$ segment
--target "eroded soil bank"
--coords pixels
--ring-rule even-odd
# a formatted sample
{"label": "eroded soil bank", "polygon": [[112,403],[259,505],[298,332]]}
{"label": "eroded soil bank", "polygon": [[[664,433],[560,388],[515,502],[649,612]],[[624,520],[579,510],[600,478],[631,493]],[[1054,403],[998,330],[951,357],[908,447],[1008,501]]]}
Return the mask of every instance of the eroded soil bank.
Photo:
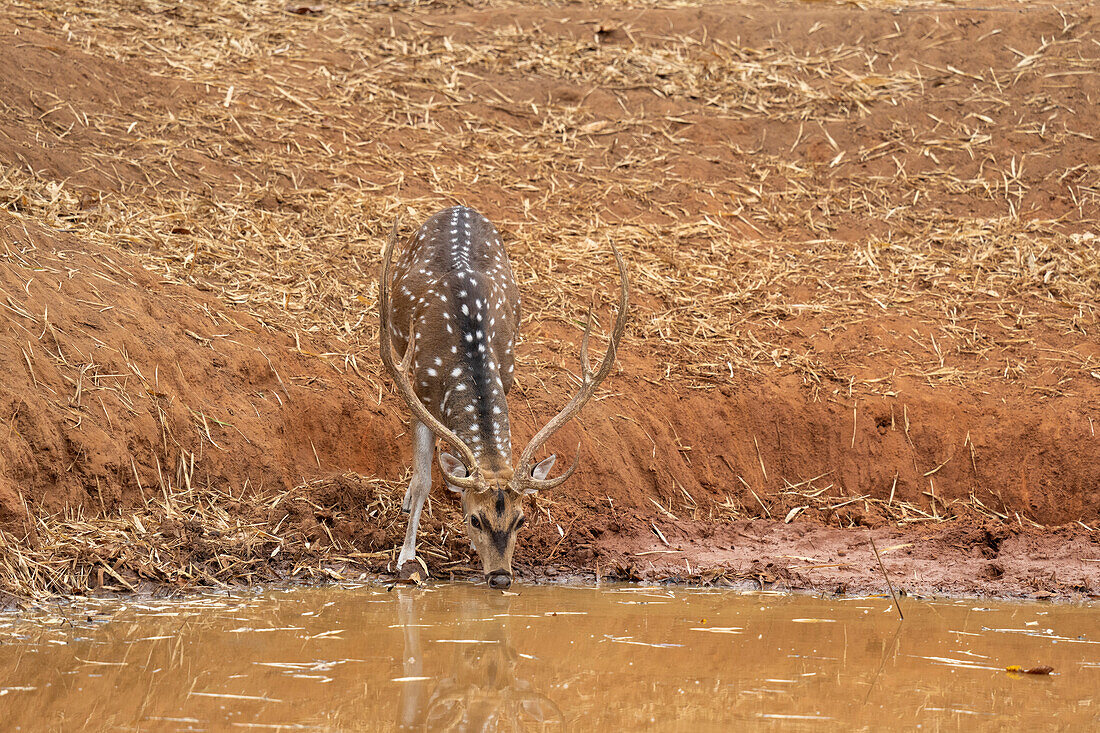
{"label": "eroded soil bank", "polygon": [[[852,7],[738,4],[659,10],[571,4],[565,7],[332,7],[310,18],[285,13],[284,3],[184,2],[162,10],[113,1],[80,8],[43,1],[6,5],[0,16],[0,397],[0,589],[13,596],[384,574],[405,527],[399,506],[410,455],[402,410],[376,360],[376,274],[383,237],[399,213],[406,232],[434,210],[458,201],[480,208],[502,229],[525,299],[512,405],[514,442],[521,446],[572,392],[582,316],[593,296],[602,323],[610,311],[608,237],[628,256],[635,305],[617,369],[600,393],[548,446],[562,456],[581,446],[582,466],[566,488],[532,499],[517,562],[527,577],[661,578],[837,592],[884,589],[866,539],[873,534],[896,585],[911,592],[1083,599],[1100,593],[1100,411],[1100,254],[1096,237],[1100,182],[1096,76],[1098,21],[1095,9]],[[422,528],[423,559],[438,578],[473,572],[454,502],[437,492]]]}
{"label": "eroded soil bank", "polygon": [[[805,591],[830,595],[888,593],[887,585],[870,546],[873,539],[894,588],[904,594],[1046,599],[1075,601],[1096,599],[1098,544],[1094,532],[1078,527],[1024,531],[999,524],[953,521],[933,528],[853,530],[803,523],[782,524],[766,519],[717,525],[707,522],[654,523],[670,541],[666,547],[651,529],[644,526],[593,542],[593,554],[600,556],[599,574],[626,580],[660,579],[680,582]],[[554,577],[556,573],[574,571],[580,563],[569,563],[549,573],[535,561],[529,570],[533,578]],[[598,567],[590,562],[593,573],[580,572],[578,578],[592,578]]]}

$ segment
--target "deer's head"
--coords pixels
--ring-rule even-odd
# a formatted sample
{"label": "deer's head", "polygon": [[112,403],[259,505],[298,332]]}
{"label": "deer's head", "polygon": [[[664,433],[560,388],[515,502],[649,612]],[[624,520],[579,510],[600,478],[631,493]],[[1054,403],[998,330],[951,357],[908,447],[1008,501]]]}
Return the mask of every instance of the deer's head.
{"label": "deer's head", "polygon": [[[480,468],[475,474],[472,488],[457,487],[454,481],[468,478],[466,468],[460,460],[449,452],[440,452],[439,460],[448,488],[461,494],[465,531],[480,558],[484,574],[490,587],[502,589],[509,587],[512,579],[511,563],[517,535],[526,522],[522,504],[524,496],[546,486],[546,479],[557,457],[552,455],[536,464],[529,472],[527,478],[509,468],[493,471]],[[567,473],[559,479],[569,478]]]}

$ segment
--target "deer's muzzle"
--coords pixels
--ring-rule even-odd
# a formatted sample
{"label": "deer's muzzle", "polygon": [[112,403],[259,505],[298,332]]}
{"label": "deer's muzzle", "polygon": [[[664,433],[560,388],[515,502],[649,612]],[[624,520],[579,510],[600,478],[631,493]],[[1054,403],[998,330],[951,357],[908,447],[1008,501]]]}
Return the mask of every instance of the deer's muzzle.
{"label": "deer's muzzle", "polygon": [[509,588],[512,582],[512,575],[509,571],[499,570],[486,575],[487,582],[491,588],[503,590]]}

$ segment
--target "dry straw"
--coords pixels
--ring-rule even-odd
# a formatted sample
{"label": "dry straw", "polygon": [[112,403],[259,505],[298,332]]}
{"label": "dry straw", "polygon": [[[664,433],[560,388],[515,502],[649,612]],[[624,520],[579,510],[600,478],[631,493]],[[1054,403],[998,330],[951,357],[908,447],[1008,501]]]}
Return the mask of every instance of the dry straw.
{"label": "dry straw", "polygon": [[[1047,40],[1038,55],[972,76],[904,57],[889,65],[875,62],[874,42],[814,43],[816,28],[800,44],[779,35],[755,46],[692,29],[656,31],[672,22],[631,23],[611,8],[606,23],[578,23],[562,29],[548,10],[523,23],[495,20],[489,9],[434,15],[439,4],[328,8],[320,18],[289,16],[279,2],[182,2],[152,14],[115,1],[79,6],[28,3],[24,24],[35,25],[34,7],[48,5],[93,54],[195,83],[179,106],[155,97],[128,108],[80,109],[60,98],[43,101],[42,124],[104,143],[80,151],[108,184],[91,203],[73,182],[41,179],[19,165],[0,171],[0,200],[47,222],[138,253],[159,272],[182,281],[207,284],[273,326],[334,336],[361,369],[373,344],[374,272],[385,226],[397,211],[393,193],[405,181],[400,207],[412,222],[457,199],[479,206],[505,231],[527,295],[528,339],[545,348],[554,343],[537,324],[578,321],[587,301],[578,297],[607,279],[606,237],[629,254],[640,303],[630,335],[656,358],[650,379],[708,388],[738,373],[793,372],[814,388],[844,385],[867,392],[889,392],[898,376],[951,385],[992,378],[1013,380],[1046,368],[1056,377],[1044,393],[1057,395],[1062,378],[1089,375],[1098,362],[1075,352],[1042,350],[1017,329],[1083,332],[1095,327],[1100,265],[1091,229],[1100,196],[1100,168],[1087,164],[1039,172],[1040,162],[998,150],[993,131],[1056,148],[1093,142],[1067,124],[1033,127],[1026,116],[1009,128],[1005,111],[1038,80],[1086,71],[1091,61],[1073,34]],[[827,333],[895,319],[921,324],[917,334],[897,325],[898,352],[854,366],[820,351],[784,324],[796,318]],[[882,118],[891,108],[944,96],[979,110],[941,123]],[[751,147],[705,132],[710,126],[764,120],[789,142]],[[1056,188],[1076,203],[1058,219],[1044,218],[1030,198]],[[881,135],[842,136],[852,119],[881,128]],[[882,19],[881,45],[904,35]],[[836,237],[851,222],[874,234]],[[684,108],[680,113],[659,111],[670,98]]]}
{"label": "dry straw", "polygon": [[[1040,333],[1096,339],[1100,268],[1095,231],[1100,179],[1095,136],[1050,111],[1071,108],[1075,75],[1095,72],[1094,35],[1071,13],[1043,9],[1055,30],[1036,40],[1012,26],[1016,14],[991,14],[1007,51],[988,69],[934,63],[901,43],[916,37],[927,52],[956,43],[956,12],[863,13],[848,36],[820,22],[787,16],[778,28],[763,7],[745,6],[734,19],[747,30],[718,37],[676,9],[571,6],[532,10],[510,3],[329,3],[316,18],[289,15],[282,1],[70,2],[15,0],[2,13],[13,29],[42,31],[100,60],[115,99],[40,90],[0,110],[82,164],[64,179],[41,173],[45,165],[13,160],[0,165],[0,207],[137,256],[160,276],[209,289],[275,330],[316,335],[330,350],[319,357],[384,392],[375,357],[375,276],[385,229],[398,212],[412,222],[455,200],[478,206],[503,229],[525,294],[526,320],[520,379],[533,386],[565,387],[557,325],[578,329],[590,294],[609,280],[608,237],[628,256],[637,305],[623,350],[647,356],[641,380],[705,390],[749,375],[797,374],[815,399],[834,393],[891,393],[901,378],[931,385],[1012,382],[1046,396],[1075,393],[1075,382],[1100,372],[1100,362],[1083,350],[1044,347]],[[257,577],[250,569],[276,546],[274,527],[242,527],[216,509],[216,486],[206,498],[163,493],[142,513],[107,520],[74,513],[37,517],[38,545],[6,536],[1,554],[14,593],[72,592],[101,583],[126,587],[146,578],[162,582],[236,582]],[[848,503],[891,522],[939,521],[962,513],[962,503],[929,506],[796,487],[747,507],[727,502],[717,513],[837,517]],[[226,532],[226,552],[199,564],[172,564],[176,534],[151,530],[168,521],[169,507]],[[834,354],[806,337],[874,326],[893,339],[880,353]],[[297,572],[322,572],[315,555],[283,546]],[[1038,146],[1044,151],[1080,150],[1079,162],[1059,168],[1050,155],[1024,154]],[[79,69],[86,59],[62,50],[56,63]],[[975,499],[964,511],[1003,518]],[[330,559],[352,558],[349,548],[334,542]],[[1060,200],[1057,214],[1045,213],[1047,200]]]}

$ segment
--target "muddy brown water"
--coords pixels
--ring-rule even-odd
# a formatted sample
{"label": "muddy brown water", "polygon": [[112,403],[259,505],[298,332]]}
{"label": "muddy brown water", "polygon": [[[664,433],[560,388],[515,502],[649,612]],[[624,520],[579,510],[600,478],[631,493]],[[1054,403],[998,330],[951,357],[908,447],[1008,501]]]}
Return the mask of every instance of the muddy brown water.
{"label": "muddy brown water", "polygon": [[[922,730],[1095,729],[1100,719],[1100,618],[1097,607],[902,599],[907,619],[900,623],[888,598],[819,599],[813,597],[660,587],[521,586],[511,595],[461,583],[420,588],[351,587],[282,589],[244,595],[207,595],[167,601],[141,600],[86,601],[34,613],[0,616],[0,706],[4,730],[576,730]],[[1048,677],[1006,672],[1009,665],[1054,667]]]}

